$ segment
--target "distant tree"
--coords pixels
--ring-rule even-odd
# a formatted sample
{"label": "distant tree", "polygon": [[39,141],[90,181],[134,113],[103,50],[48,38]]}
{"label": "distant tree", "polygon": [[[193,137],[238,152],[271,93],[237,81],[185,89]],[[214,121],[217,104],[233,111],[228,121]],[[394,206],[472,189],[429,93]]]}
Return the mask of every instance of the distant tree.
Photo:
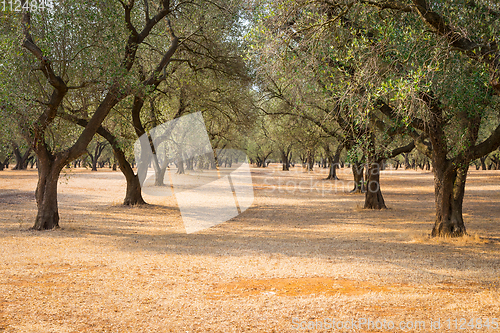
{"label": "distant tree", "polygon": [[91,160],[91,170],[93,171],[97,171],[98,161],[107,145],[107,143],[102,141],[96,140],[94,140],[94,145],[90,144],[87,150],[87,152]]}
{"label": "distant tree", "polygon": [[8,144],[6,143],[4,144],[0,139],[0,171],[3,171],[6,167],[7,169],[9,164],[12,156],[12,153],[9,148],[10,148]]}

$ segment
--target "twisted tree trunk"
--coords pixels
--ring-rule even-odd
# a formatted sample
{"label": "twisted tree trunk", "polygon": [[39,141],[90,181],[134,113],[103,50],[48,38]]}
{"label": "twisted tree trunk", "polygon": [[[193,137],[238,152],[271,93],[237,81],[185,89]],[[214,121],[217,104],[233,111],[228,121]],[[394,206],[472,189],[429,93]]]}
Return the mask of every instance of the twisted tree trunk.
{"label": "twisted tree trunk", "polygon": [[64,161],[49,154],[39,157],[38,178],[38,182],[35,194],[38,210],[35,223],[32,229],[37,230],[42,230],[53,229],[59,227],[59,219],[57,195],[57,187],[60,173],[65,165]]}
{"label": "twisted tree trunk", "polygon": [[289,171],[290,167],[290,163],[288,154],[284,149],[280,149],[281,156],[282,162],[282,170],[285,171]]}
{"label": "twisted tree trunk", "polygon": [[380,161],[376,161],[369,164],[367,174],[368,172],[368,178],[366,190],[364,209],[387,209],[381,190],[380,185],[380,173],[381,165]]}
{"label": "twisted tree trunk", "polygon": [[363,178],[364,172],[364,165],[357,162],[356,162],[351,165],[354,181],[354,187],[352,191],[351,189],[351,193],[361,193],[365,191],[364,184],[364,176]]}
{"label": "twisted tree trunk", "polygon": [[325,179],[330,180],[337,180],[339,179],[336,174],[336,171],[339,167],[339,162],[341,153],[344,147],[344,145],[343,144],[339,144],[333,157],[329,156],[327,157],[330,161],[330,168],[328,177]]}
{"label": "twisted tree trunk", "polygon": [[448,162],[434,166],[435,199],[436,209],[436,219],[431,236],[443,236],[454,237],[461,236],[466,234],[466,230],[463,218],[462,211],[463,199],[465,191],[465,186],[468,168],[468,163],[459,167],[454,166]]}
{"label": "twisted tree trunk", "polygon": [[0,160],[0,171],[2,171],[6,168],[8,168],[9,163],[11,156],[7,156],[5,160],[2,163]]}
{"label": "twisted tree trunk", "polygon": [[16,164],[13,170],[26,170],[28,165],[28,158],[32,151],[32,148],[30,147],[26,150],[24,154],[22,154],[17,143],[13,142],[11,144],[13,148],[14,155],[16,160]]}

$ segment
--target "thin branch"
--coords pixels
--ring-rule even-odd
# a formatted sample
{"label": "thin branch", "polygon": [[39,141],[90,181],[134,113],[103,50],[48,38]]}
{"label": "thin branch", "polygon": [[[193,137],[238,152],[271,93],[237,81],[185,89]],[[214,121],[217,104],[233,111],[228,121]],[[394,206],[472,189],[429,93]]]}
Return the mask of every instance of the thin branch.
{"label": "thin branch", "polygon": [[472,150],[472,156],[471,160],[475,160],[476,159],[484,156],[488,154],[496,149],[500,146],[500,123],[497,127],[489,137],[481,143],[475,146]]}
{"label": "thin branch", "polygon": [[134,6],[134,0],[130,0],[130,3],[126,4],[120,0],[119,0],[123,7],[125,11],[125,21],[127,28],[134,37],[138,36],[138,33],[136,29],[131,20],[131,12]]}
{"label": "thin branch", "polygon": [[145,19],[147,23],[150,19],[149,10],[149,4],[148,0],[144,0],[145,12]]}

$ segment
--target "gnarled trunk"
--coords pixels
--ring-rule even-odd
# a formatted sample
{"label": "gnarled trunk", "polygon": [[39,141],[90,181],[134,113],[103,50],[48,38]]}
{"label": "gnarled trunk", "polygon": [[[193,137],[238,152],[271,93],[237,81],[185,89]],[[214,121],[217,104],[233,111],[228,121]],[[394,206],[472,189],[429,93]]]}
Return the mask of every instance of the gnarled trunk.
{"label": "gnarled trunk", "polygon": [[39,160],[38,177],[38,182],[35,196],[38,210],[35,223],[32,229],[37,230],[49,230],[59,227],[59,220],[57,194],[57,188],[59,176],[64,164],[58,163],[56,161],[53,157],[46,157],[46,158]]}
{"label": "gnarled trunk", "polygon": [[19,147],[16,142],[12,142],[13,150],[15,156],[16,162],[16,164],[13,170],[26,170],[28,165],[28,160],[30,153],[31,155],[32,148],[30,147],[26,150],[24,154],[20,153]]}
{"label": "gnarled trunk", "polygon": [[97,171],[97,167],[103,168],[104,164],[104,163],[99,164],[98,161],[98,160],[102,154],[103,151],[106,146],[106,143],[102,142],[97,142],[94,150],[94,154],[89,153],[88,155],[90,156],[91,160],[92,171]]}
{"label": "gnarled trunk", "polygon": [[338,160],[336,163],[335,160],[330,158],[330,165],[329,174],[327,178],[325,179],[330,180],[337,180],[339,179],[336,174],[336,170],[337,170],[339,165]]}
{"label": "gnarled trunk", "polygon": [[314,155],[315,155],[313,151],[312,150],[308,150],[307,153],[307,171],[313,171],[314,165]]}
{"label": "gnarled trunk", "polygon": [[146,204],[146,203],[142,197],[140,181],[137,175],[133,174],[134,175],[130,175],[130,179],[129,180],[127,176],[127,184],[126,195],[123,204],[132,206],[135,205],[141,205]]}
{"label": "gnarled trunk", "polygon": [[[190,171],[194,170],[194,162],[193,164],[194,158],[192,157],[186,160],[186,170]],[[167,165],[166,167],[165,165],[164,170],[166,170]],[[163,175],[165,172],[166,171],[163,171]]]}
{"label": "gnarled trunk", "polygon": [[336,171],[339,167],[340,156],[342,151],[344,147],[341,143],[337,148],[337,149],[333,158],[331,156],[327,156],[330,161],[330,167],[329,174],[327,178],[327,180],[338,180],[338,178],[336,174]]}
{"label": "gnarled trunk", "polygon": [[407,154],[404,154],[404,166],[405,170],[410,168],[411,166],[410,167],[409,157],[409,153],[405,153]]}
{"label": "gnarled trunk", "polygon": [[487,167],[485,162],[488,156],[484,156],[480,158],[481,168],[483,170],[487,170]]}
{"label": "gnarled trunk", "polygon": [[91,158],[91,171],[97,171],[97,160],[95,158]]}
{"label": "gnarled trunk", "polygon": [[165,186],[164,181],[164,179],[167,167],[167,165],[165,162],[165,166],[160,167],[159,170],[155,170],[155,186]]}
{"label": "gnarled trunk", "polygon": [[[184,174],[185,172],[184,167],[184,163],[182,159],[182,157],[179,157],[175,164],[176,164],[177,168],[178,168],[177,173],[178,174]],[[217,163],[213,162],[211,164],[211,169],[216,169],[216,164]]]}
{"label": "gnarled trunk", "polygon": [[[120,149],[115,138],[110,136],[106,138],[110,142],[114,152],[115,158],[117,159],[119,167],[126,179],[127,184],[126,193],[123,204],[126,205],[142,205],[146,203],[142,197],[142,193],[140,181],[139,176],[135,174],[129,162],[126,160],[124,152]],[[104,133],[100,129],[99,134]]]}
{"label": "gnarled trunk", "polygon": [[282,170],[285,171],[289,171],[290,167],[290,163],[288,155],[284,150],[281,150],[280,153],[281,153],[282,165]]}
{"label": "gnarled trunk", "polygon": [[356,162],[352,164],[352,169],[354,181],[354,187],[351,193],[360,193],[365,191],[364,186],[364,181],[363,177],[364,171],[364,165]]}
{"label": "gnarled trunk", "polygon": [[366,191],[365,196],[365,200],[364,209],[387,209],[380,188],[380,176],[381,162],[374,162],[369,165],[367,173],[367,178],[368,178]]}
{"label": "gnarled trunk", "polygon": [[466,234],[466,230],[463,218],[462,211],[463,199],[465,191],[465,186],[468,168],[468,164],[465,163],[458,167],[452,165],[449,162],[439,167],[434,166],[435,197],[436,209],[436,219],[431,236],[439,236],[458,237]]}
{"label": "gnarled trunk", "polygon": [[168,165],[167,161],[163,160],[163,165],[160,165],[160,161],[159,161],[157,156],[154,152],[153,157],[152,164],[154,169],[155,175],[155,186],[165,186],[164,182],[164,178],[166,170]]}
{"label": "gnarled trunk", "polygon": [[10,159],[10,156],[7,156],[5,160],[3,161],[5,162],[0,161],[0,171],[2,171],[5,169],[3,168],[8,168],[9,163]]}

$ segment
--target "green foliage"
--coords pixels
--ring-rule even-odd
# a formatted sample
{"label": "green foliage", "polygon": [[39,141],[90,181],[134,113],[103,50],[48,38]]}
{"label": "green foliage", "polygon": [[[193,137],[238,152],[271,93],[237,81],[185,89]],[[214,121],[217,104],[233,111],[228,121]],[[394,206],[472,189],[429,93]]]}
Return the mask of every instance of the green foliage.
{"label": "green foliage", "polygon": [[[357,2],[349,4],[341,1],[294,2],[284,1],[262,1],[247,38],[253,41],[247,59],[255,65],[261,82],[271,90],[271,95],[287,100],[299,117],[305,115],[323,123],[328,114],[332,122],[337,120],[333,113],[345,112],[341,128],[329,127],[344,135],[349,133],[359,139],[371,126],[372,118],[386,122],[386,130],[376,135],[378,144],[383,146],[390,141],[387,129],[392,128],[391,133],[401,133],[411,126],[414,119],[421,119],[424,124],[432,120],[429,109],[422,101],[421,94],[430,93],[438,99],[444,111],[446,144],[449,158],[467,155],[480,139],[485,137],[499,124],[496,119],[498,98],[491,92],[489,68],[465,55],[454,51],[447,40],[432,33],[419,15],[412,12],[380,11],[377,7]],[[498,6],[488,1],[450,1],[430,2],[431,7],[456,26],[465,29],[467,36],[478,42],[495,44],[499,29]],[[399,118],[391,120],[378,113],[375,106],[380,99],[390,104]],[[350,159],[357,160],[356,151],[369,151],[357,142],[349,152]],[[481,126],[479,139],[474,133],[476,125]],[[319,109],[330,110],[323,114]],[[392,134],[392,142],[398,142]]]}

